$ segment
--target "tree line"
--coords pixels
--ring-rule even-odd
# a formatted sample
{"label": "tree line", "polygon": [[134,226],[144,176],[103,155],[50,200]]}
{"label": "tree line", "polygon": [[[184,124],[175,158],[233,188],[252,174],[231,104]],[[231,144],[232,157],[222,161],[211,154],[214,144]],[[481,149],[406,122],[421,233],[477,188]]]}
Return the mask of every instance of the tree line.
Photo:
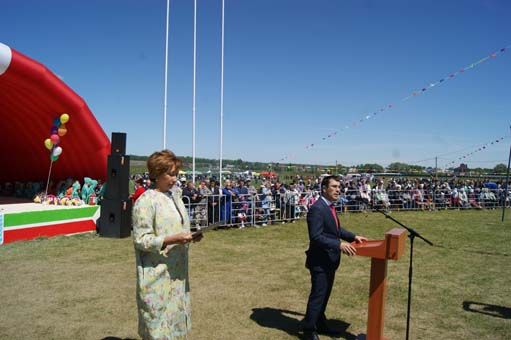
{"label": "tree line", "polygon": [[[436,172],[433,168],[399,162],[394,162],[385,167],[376,163],[368,163],[352,166],[348,166],[339,164],[335,165],[307,164],[259,162],[245,161],[241,159],[224,159],[223,162],[224,169],[231,169],[235,171],[244,171],[249,170],[253,171],[298,172],[344,174],[355,171],[361,173],[379,173],[388,172],[404,174],[430,174]],[[469,172],[473,174],[506,174],[507,170],[507,166],[501,163],[492,168],[464,168],[465,172]],[[196,167],[197,171],[218,170],[219,159],[198,158],[195,159]],[[192,165],[192,157],[188,156],[180,156],[184,164],[184,169],[191,169]],[[136,160],[143,161],[147,160],[148,156],[130,155],[130,160]],[[462,169],[459,167],[449,169],[459,173]]]}

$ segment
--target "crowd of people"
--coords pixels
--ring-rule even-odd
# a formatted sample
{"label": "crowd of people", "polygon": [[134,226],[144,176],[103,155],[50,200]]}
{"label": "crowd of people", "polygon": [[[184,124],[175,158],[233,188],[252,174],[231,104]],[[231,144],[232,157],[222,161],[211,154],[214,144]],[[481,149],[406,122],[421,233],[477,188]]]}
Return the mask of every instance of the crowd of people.
{"label": "crowd of people", "polygon": [[[300,197],[300,193],[294,184],[286,186],[278,181],[274,182],[267,180],[261,181],[257,189],[251,180],[240,179],[235,181],[226,178],[221,189],[216,179],[205,179],[198,181],[196,185],[182,177],[182,181],[178,181],[172,190],[181,192],[183,201],[187,208],[192,222],[196,225],[216,224],[227,225],[239,224],[240,228],[244,228],[246,224],[264,226],[279,220],[283,222],[293,222],[298,216],[297,205]],[[146,175],[134,176],[135,191],[131,197],[134,203],[144,191],[150,187],[151,181]]]}
{"label": "crowd of people", "polygon": [[[304,216],[312,204],[316,202],[320,195],[320,185],[322,177],[306,178],[298,175],[288,183],[281,183],[278,178],[264,178],[256,179],[236,178],[224,180],[220,189],[217,179],[203,177],[194,184],[192,180],[181,176],[173,189],[182,191],[182,197],[193,225],[200,226],[215,224],[230,226],[235,225],[243,229],[246,225],[264,226],[270,223],[284,223],[291,222]],[[347,175],[340,180],[341,190],[339,199],[335,202],[336,209],[341,212],[371,209],[400,210],[421,209],[430,210],[454,208],[470,208],[481,209],[502,206],[505,200],[504,181],[494,182],[487,180],[474,180],[459,178],[442,179],[428,178],[358,176]],[[135,191],[131,198],[135,201],[150,185],[150,181],[146,174],[134,176]]]}
{"label": "crowd of people", "polygon": [[382,179],[378,179],[374,182],[372,192],[372,202],[385,208],[410,209],[416,208],[433,210],[434,209],[459,208],[474,208],[478,209],[487,208],[493,208],[504,205],[505,195],[504,182],[494,182],[486,180],[474,180],[456,179],[442,180],[427,178],[421,178],[413,180],[405,178],[391,179],[385,186]]}
{"label": "crowd of people", "polygon": [[[173,190],[181,190],[184,203],[188,208],[191,220],[196,225],[216,224],[237,225],[242,228],[248,225],[264,226],[276,222],[285,223],[303,217],[311,205],[319,198],[321,177],[306,177],[297,175],[287,183],[281,182],[278,177],[253,179],[241,177],[223,180],[221,189],[216,178],[201,177],[194,183],[190,178],[180,177]],[[389,210],[469,208],[482,209],[502,206],[505,201],[505,181],[477,180],[458,178],[442,179],[428,178],[357,176],[346,175],[341,180],[341,193],[336,205],[338,211],[343,212],[378,208]],[[82,181],[70,178],[54,183],[50,181],[48,191],[46,195],[46,182],[10,182],[0,183],[0,195],[31,199],[38,203],[77,205],[100,203],[106,187],[105,183],[85,177]],[[135,202],[151,184],[148,173],[131,176],[135,187],[130,199]],[[511,193],[508,193],[507,204]]]}

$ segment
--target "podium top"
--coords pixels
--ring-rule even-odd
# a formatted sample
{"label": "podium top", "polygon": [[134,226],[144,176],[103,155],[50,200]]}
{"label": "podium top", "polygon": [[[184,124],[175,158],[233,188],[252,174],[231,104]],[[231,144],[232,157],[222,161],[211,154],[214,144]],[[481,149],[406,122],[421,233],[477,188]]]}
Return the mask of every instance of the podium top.
{"label": "podium top", "polygon": [[380,259],[386,259],[397,260],[403,255],[406,236],[406,230],[401,228],[395,228],[385,232],[385,240],[373,240],[358,244],[354,242],[351,244],[357,249],[357,255],[370,257]]}

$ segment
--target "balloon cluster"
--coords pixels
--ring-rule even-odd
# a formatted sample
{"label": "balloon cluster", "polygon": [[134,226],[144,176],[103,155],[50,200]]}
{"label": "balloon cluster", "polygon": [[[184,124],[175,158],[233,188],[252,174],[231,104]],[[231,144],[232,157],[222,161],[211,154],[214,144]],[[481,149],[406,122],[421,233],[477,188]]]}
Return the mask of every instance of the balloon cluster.
{"label": "balloon cluster", "polygon": [[60,138],[67,134],[67,129],[65,124],[69,121],[70,117],[66,112],[60,116],[54,119],[53,124],[51,130],[50,138],[45,139],[44,144],[47,149],[51,151],[50,158],[52,162],[57,161],[63,150],[62,147],[58,146],[60,142]]}

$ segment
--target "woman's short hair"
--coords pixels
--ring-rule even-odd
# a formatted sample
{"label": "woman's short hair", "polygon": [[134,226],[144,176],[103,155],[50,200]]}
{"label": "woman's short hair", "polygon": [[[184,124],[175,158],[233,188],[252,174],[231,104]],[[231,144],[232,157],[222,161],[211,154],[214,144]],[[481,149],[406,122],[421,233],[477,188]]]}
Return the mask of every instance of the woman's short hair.
{"label": "woman's short hair", "polygon": [[182,165],[182,161],[176,157],[176,155],[171,150],[165,149],[167,150],[157,151],[150,155],[147,161],[147,166],[149,174],[150,179],[154,180],[160,176],[165,173],[175,173],[176,176]]}

